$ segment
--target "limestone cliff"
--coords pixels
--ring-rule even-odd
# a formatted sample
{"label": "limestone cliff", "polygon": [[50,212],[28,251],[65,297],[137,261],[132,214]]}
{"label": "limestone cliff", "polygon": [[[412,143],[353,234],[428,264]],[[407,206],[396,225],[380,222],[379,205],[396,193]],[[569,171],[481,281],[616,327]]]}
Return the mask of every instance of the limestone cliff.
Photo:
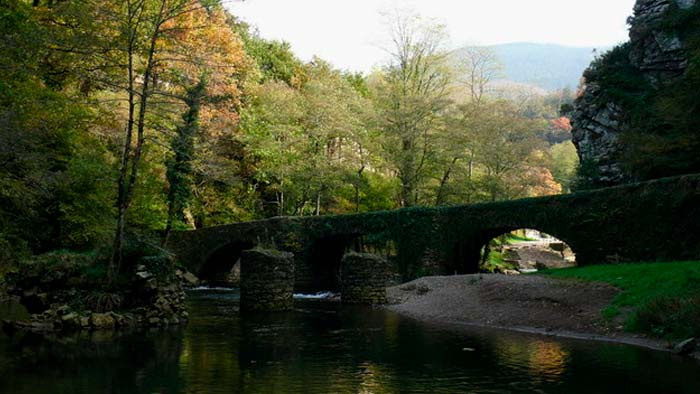
{"label": "limestone cliff", "polygon": [[[631,127],[631,110],[635,96],[649,95],[649,91],[657,90],[682,77],[688,67],[688,53],[683,37],[663,22],[670,10],[686,10],[695,6],[698,0],[637,0],[634,9],[634,15],[629,19],[630,29],[630,41],[599,58],[584,74],[584,84],[577,100],[572,120],[573,141],[577,148],[582,164],[580,176],[585,187],[607,186],[624,183],[635,179],[623,158],[626,146],[619,136]],[[627,86],[616,90],[609,82],[611,71],[625,74]]]}

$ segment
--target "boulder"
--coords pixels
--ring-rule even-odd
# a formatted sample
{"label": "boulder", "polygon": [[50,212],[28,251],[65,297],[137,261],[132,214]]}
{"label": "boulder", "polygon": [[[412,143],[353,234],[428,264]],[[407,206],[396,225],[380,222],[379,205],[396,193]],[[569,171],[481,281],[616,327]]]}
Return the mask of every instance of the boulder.
{"label": "boulder", "polygon": [[195,286],[199,285],[200,281],[199,280],[195,275],[190,272],[184,272],[182,276],[182,278],[186,285],[193,286]]}
{"label": "boulder", "polygon": [[78,314],[74,312],[69,313],[65,314],[60,318],[62,326],[65,329],[72,330],[76,330],[81,328],[81,319]]}
{"label": "boulder", "polygon": [[93,313],[90,317],[90,324],[92,328],[100,330],[103,329],[113,329],[116,323],[114,317],[109,313]]}

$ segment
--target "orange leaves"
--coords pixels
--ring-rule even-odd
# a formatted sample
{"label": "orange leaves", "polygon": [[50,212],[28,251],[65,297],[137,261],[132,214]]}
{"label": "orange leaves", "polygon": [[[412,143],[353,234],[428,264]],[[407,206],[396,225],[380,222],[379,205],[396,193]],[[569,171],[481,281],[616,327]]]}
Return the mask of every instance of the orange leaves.
{"label": "orange leaves", "polygon": [[214,134],[221,134],[234,128],[239,120],[238,110],[240,106],[245,83],[254,66],[253,62],[245,53],[242,41],[227,23],[225,11],[218,7],[207,9],[197,1],[191,1],[190,10],[168,21],[164,29],[165,33],[161,41],[162,67],[174,95],[180,96],[188,86],[193,86],[203,78],[207,81],[206,105],[201,112],[201,119],[204,129]]}
{"label": "orange leaves", "polygon": [[555,180],[549,169],[542,167],[531,167],[526,170],[525,176],[527,184],[529,184],[527,195],[531,197],[554,195],[561,194],[563,190],[562,185]]}
{"label": "orange leaves", "polygon": [[571,120],[567,117],[562,117],[551,120],[551,125],[556,129],[560,130],[569,131],[569,133],[572,129]]}

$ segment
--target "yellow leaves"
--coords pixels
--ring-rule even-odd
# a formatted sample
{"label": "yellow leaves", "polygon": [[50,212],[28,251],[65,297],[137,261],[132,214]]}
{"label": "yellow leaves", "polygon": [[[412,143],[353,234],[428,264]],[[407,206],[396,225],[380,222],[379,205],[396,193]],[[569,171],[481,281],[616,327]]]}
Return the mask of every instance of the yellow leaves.
{"label": "yellow leaves", "polygon": [[526,170],[525,177],[526,181],[530,186],[527,195],[530,197],[535,197],[561,194],[563,190],[562,185],[555,180],[550,170],[544,167],[531,167]]}
{"label": "yellow leaves", "polygon": [[200,118],[204,130],[208,130],[213,135],[222,135],[234,130],[239,120],[238,109],[241,103],[244,87],[254,67],[254,62],[245,53],[242,40],[227,23],[225,11],[218,7],[211,9],[204,8],[198,1],[191,1],[190,11],[168,21],[164,28],[165,33],[160,43],[160,52],[163,58],[162,67],[174,95],[181,95],[188,86],[192,86],[205,77],[207,84],[207,103],[201,111]]}

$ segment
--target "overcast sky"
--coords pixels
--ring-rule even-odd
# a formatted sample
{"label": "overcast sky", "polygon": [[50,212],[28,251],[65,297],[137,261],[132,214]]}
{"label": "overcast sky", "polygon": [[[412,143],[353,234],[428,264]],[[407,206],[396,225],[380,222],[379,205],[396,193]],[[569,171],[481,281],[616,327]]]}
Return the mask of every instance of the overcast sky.
{"label": "overcast sky", "polygon": [[483,45],[516,42],[554,43],[570,46],[610,46],[627,40],[626,18],[631,15],[635,0],[343,0],[247,0],[243,2],[230,0],[225,3],[230,11],[258,28],[263,37],[289,41],[295,53],[306,61],[317,55],[341,68],[358,71],[368,71],[374,66],[382,63],[386,55],[380,48],[386,37],[386,31],[382,23],[381,12],[397,8],[410,8],[425,16],[434,18],[447,26],[454,46],[469,44]]}

